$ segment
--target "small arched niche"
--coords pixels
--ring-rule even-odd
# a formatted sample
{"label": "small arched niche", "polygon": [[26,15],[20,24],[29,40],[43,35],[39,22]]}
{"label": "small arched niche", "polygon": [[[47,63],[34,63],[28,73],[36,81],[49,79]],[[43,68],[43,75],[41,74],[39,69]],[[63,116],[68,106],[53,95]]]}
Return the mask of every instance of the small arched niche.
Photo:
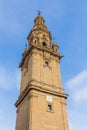
{"label": "small arched niche", "polygon": [[44,42],[43,41],[42,46],[46,47],[48,45],[46,44],[48,43]]}
{"label": "small arched niche", "polygon": [[49,64],[46,60],[44,64],[47,68]]}

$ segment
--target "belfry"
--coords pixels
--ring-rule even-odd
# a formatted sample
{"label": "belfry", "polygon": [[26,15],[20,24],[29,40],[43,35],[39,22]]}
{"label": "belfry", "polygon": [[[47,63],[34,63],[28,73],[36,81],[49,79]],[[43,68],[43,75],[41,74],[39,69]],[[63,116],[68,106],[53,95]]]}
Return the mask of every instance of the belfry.
{"label": "belfry", "polygon": [[62,84],[60,70],[60,60],[63,56],[58,51],[59,48],[57,43],[54,41],[52,44],[52,38],[51,34],[46,27],[44,18],[38,12],[38,16],[37,16],[34,21],[34,25],[29,34],[27,38],[28,42],[28,48],[25,48],[25,49],[22,56],[22,60],[19,66],[21,69],[22,73],[21,77],[20,94],[17,101],[16,101],[15,105],[17,108],[16,128],[15,130],[69,130],[67,115],[66,106],[66,100],[68,95],[66,94],[65,93],[63,87],[62,89]]}

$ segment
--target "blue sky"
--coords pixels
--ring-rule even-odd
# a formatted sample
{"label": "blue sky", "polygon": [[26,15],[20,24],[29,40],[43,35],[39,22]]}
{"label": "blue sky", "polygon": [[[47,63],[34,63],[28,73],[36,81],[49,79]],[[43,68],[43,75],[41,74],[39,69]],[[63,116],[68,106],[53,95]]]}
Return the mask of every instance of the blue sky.
{"label": "blue sky", "polygon": [[42,15],[44,18],[48,27],[49,31],[51,32],[52,36],[57,42],[60,48],[59,47],[59,52],[63,54],[64,56],[65,57],[61,59],[61,71],[63,86],[65,90],[69,95],[67,102],[68,119],[69,119],[70,130],[87,130],[87,122],[86,124],[87,118],[87,1],[85,0],[66,0],[68,1],[62,0],[43,0],[45,1],[37,0],[31,0],[33,1],[27,0],[8,0],[0,0],[0,130],[15,130],[16,110],[14,106],[15,101],[16,101],[19,94],[20,80],[20,70],[18,66],[21,60],[21,55],[27,42],[26,38],[30,31],[33,25],[34,20],[37,15],[37,11],[40,10]]}

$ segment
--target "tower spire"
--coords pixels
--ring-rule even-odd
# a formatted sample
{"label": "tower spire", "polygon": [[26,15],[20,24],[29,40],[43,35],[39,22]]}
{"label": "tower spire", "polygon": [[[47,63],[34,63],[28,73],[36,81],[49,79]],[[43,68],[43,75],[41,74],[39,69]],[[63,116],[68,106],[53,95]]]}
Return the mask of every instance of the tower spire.
{"label": "tower spire", "polygon": [[47,46],[51,46],[51,39],[52,41],[51,33],[49,32],[47,27],[46,27],[44,18],[40,15],[41,13],[42,12],[38,11],[38,14],[34,21],[34,25],[32,29],[27,38],[30,46],[32,43],[36,43],[41,46],[42,46],[43,43],[46,43]]}

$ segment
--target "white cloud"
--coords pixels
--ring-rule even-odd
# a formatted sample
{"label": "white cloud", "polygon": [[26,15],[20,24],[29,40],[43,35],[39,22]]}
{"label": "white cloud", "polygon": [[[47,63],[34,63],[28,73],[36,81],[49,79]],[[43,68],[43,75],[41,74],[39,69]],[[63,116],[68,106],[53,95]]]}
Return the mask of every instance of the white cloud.
{"label": "white cloud", "polygon": [[87,70],[85,70],[81,72],[68,81],[68,82],[65,84],[69,87],[67,88],[74,89],[77,87],[80,88],[78,87],[83,87],[81,86],[86,84],[87,86]]}
{"label": "white cloud", "polygon": [[70,130],[73,130],[73,126],[71,122],[69,122],[69,126]]}
{"label": "white cloud", "polygon": [[18,70],[12,70],[5,68],[7,67],[1,66],[0,67],[0,88],[7,90],[9,90],[13,88],[13,87],[17,87],[18,88],[19,87],[20,79],[20,71]]}
{"label": "white cloud", "polygon": [[79,102],[80,101],[87,100],[87,92],[86,94],[87,90],[87,70],[85,70],[81,72],[74,77],[68,81],[67,80],[66,87],[71,90],[69,91],[72,91],[72,95],[74,96],[72,96],[74,100],[74,101]]}
{"label": "white cloud", "polygon": [[74,93],[74,97],[75,101],[78,101],[76,102],[80,101],[87,100],[87,84],[86,86],[82,86],[82,89],[78,90],[76,90],[78,91]]}
{"label": "white cloud", "polygon": [[72,78],[65,83],[67,84],[65,84],[68,89],[70,93],[69,101],[70,100],[68,115],[69,113],[69,121],[70,121],[69,125],[71,130],[78,130],[76,129],[83,130],[81,129],[86,130],[87,128],[87,124],[86,122],[87,118],[86,114],[87,110],[86,111],[87,105],[86,101],[87,103],[87,70],[84,70],[80,72]]}

